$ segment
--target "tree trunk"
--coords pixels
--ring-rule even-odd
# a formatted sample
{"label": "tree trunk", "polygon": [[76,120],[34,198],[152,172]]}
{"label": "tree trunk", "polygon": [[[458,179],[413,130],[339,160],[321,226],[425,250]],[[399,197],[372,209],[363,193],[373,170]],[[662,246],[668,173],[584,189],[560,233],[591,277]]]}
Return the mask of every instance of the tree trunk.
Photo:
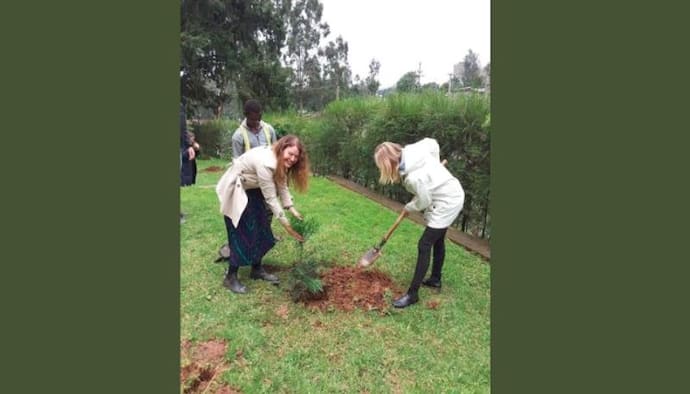
{"label": "tree trunk", "polygon": [[463,216],[461,225],[461,229],[464,233],[467,229],[467,225],[469,220],[469,217],[465,208],[470,208],[471,198],[467,198],[464,205],[463,210]]}
{"label": "tree trunk", "polygon": [[299,97],[299,112],[302,113],[303,111],[303,105],[304,89],[300,88]]}

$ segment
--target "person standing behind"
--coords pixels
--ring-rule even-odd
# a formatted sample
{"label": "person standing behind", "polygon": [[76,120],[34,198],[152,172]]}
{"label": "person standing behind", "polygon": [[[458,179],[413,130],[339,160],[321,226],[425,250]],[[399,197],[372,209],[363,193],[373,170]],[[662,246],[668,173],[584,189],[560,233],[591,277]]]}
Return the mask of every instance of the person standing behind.
{"label": "person standing behind", "polygon": [[[183,163],[186,160],[194,160],[196,155],[195,151],[188,137],[187,131],[185,106],[184,97],[180,105],[180,171],[182,171]],[[180,224],[185,223],[185,214],[180,211]]]}
{"label": "person standing behind", "polygon": [[[395,308],[403,308],[418,302],[418,290],[421,284],[435,288],[441,288],[441,277],[445,254],[445,236],[448,228],[458,216],[464,205],[464,191],[458,179],[449,172],[440,161],[438,142],[430,138],[425,138],[420,141],[403,147],[397,143],[383,142],[376,147],[374,155],[375,162],[380,172],[379,183],[388,184],[402,182],[405,189],[414,195],[413,199],[405,205],[403,212],[424,211],[426,227],[418,243],[418,255],[414,274],[408,292],[393,302]],[[433,250],[433,262],[431,276],[426,280],[422,281],[428,269],[432,248]]]}
{"label": "person standing behind", "polygon": [[269,124],[262,121],[262,107],[258,100],[250,99],[244,104],[244,112],[245,118],[241,123],[232,136],[232,143],[233,159],[235,159],[250,149],[260,146],[270,146],[277,141],[277,136],[273,127]]}
{"label": "person standing behind", "polygon": [[240,266],[252,265],[250,279],[261,279],[277,284],[279,279],[262,268],[262,258],[275,244],[275,239],[271,230],[270,219],[266,212],[270,209],[289,234],[300,242],[304,241],[303,237],[292,228],[284,211],[288,210],[293,216],[301,220],[302,216],[295,208],[287,186],[289,182],[300,192],[306,192],[308,187],[309,161],[306,151],[299,138],[293,135],[287,135],[279,140],[271,147],[259,147],[251,149],[233,161],[216,186],[216,191],[220,204],[220,210],[224,217],[230,250],[229,267],[222,285],[235,293],[243,294],[247,292],[246,288],[238,279],[238,271]]}
{"label": "person standing behind", "polygon": [[184,156],[182,161],[181,176],[181,186],[187,186],[194,185],[196,182],[197,168],[196,157],[198,156],[200,149],[200,145],[196,141],[194,132],[187,132],[189,140],[194,151],[194,157],[191,159],[185,159]]}
{"label": "person standing behind", "polygon": [[187,130],[186,120],[186,116],[184,104],[180,103],[180,152],[181,158],[180,165],[182,165],[182,159],[186,159],[193,160],[195,157],[195,153],[192,142],[189,137]]}
{"label": "person standing behind", "polygon": [[[232,136],[232,142],[233,160],[237,158],[250,149],[260,146],[270,146],[277,141],[277,135],[273,127],[262,120],[262,107],[259,101],[254,99],[245,101],[244,110],[245,119],[241,123]],[[272,221],[273,215],[272,211],[268,208],[269,223]],[[279,235],[275,237],[278,242],[282,239]]]}

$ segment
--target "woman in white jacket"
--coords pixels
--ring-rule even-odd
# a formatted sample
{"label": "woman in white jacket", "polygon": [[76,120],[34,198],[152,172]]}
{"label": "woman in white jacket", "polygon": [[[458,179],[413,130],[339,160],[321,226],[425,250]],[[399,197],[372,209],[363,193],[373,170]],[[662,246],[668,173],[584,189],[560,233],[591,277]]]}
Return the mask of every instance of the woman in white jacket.
{"label": "woman in white jacket", "polygon": [[[462,209],[464,201],[464,192],[459,180],[452,175],[440,161],[438,144],[435,139],[425,138],[420,141],[403,147],[397,143],[383,142],[376,147],[374,156],[375,162],[380,172],[380,184],[390,184],[400,182],[415,197],[403,207],[405,212],[424,211],[426,227],[418,243],[418,252],[415,272],[407,293],[393,302],[394,307],[403,308],[418,302],[418,291],[421,284],[436,288],[441,288],[441,276],[445,255],[445,237],[447,229],[457,217]],[[433,249],[433,260],[431,276],[427,280],[423,280],[429,266],[432,249]]]}
{"label": "woman in white jacket", "polygon": [[266,272],[261,265],[262,258],[275,244],[275,239],[272,233],[267,208],[268,207],[290,235],[302,243],[303,237],[291,227],[283,209],[289,210],[291,214],[301,220],[302,216],[294,207],[288,188],[288,181],[300,192],[304,192],[308,189],[309,161],[306,150],[300,140],[295,135],[286,135],[271,146],[261,146],[250,150],[233,160],[231,167],[222,176],[216,187],[216,192],[220,202],[220,210],[224,217],[231,252],[228,272],[222,284],[233,292],[243,294],[248,290],[238,279],[238,270],[240,266],[252,265],[250,278],[266,280],[273,283],[279,282],[277,277]]}

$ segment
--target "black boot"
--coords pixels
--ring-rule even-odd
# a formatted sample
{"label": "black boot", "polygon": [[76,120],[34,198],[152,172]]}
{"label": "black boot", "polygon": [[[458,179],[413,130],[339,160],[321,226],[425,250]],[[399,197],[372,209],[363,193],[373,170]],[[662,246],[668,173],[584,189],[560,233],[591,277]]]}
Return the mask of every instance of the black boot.
{"label": "black boot", "polygon": [[408,291],[408,292],[393,302],[393,306],[397,308],[404,308],[408,306],[418,302],[418,296],[416,292],[412,292]]}
{"label": "black boot", "polygon": [[442,285],[441,284],[441,280],[437,278],[433,277],[429,277],[429,278],[423,281],[422,284],[429,287],[440,289]]}
{"label": "black boot", "polygon": [[261,265],[253,265],[250,275],[250,278],[255,279],[260,279],[265,280],[274,284],[278,284],[279,280],[278,277],[265,271]]}
{"label": "black boot", "polygon": [[233,272],[230,270],[226,276],[223,282],[223,286],[235,293],[242,294],[247,293],[247,289],[238,279],[237,271]]}
{"label": "black boot", "polygon": [[430,277],[422,282],[423,285],[440,290],[441,286],[442,269],[444,264],[445,254],[445,246],[444,239],[446,230],[443,230],[443,235],[439,239],[435,241],[433,248],[433,259],[431,273]]}

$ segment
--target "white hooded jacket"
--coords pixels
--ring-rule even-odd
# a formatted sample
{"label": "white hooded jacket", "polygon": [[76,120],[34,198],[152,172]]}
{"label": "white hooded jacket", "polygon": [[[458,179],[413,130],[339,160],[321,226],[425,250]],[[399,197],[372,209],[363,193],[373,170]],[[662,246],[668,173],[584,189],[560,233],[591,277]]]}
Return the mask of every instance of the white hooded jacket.
{"label": "white hooded jacket", "polygon": [[404,206],[407,211],[424,211],[424,217],[428,227],[439,229],[449,227],[458,216],[463,207],[464,201],[464,191],[458,179],[453,176],[440,162],[439,153],[439,145],[435,139],[425,138],[415,143],[405,146],[402,151],[399,167],[402,183],[406,190],[415,195],[413,199]]}

